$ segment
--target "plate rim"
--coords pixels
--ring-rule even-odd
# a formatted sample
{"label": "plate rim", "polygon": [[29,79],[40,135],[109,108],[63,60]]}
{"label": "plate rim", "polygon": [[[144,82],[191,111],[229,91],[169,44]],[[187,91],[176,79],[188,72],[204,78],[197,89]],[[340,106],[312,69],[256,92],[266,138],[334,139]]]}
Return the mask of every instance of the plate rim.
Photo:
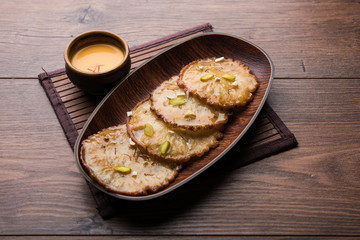
{"label": "plate rim", "polygon": [[[78,169],[83,177],[99,190],[109,195],[118,199],[134,201],[141,201],[154,199],[163,196],[187,183],[198,176],[217,162],[236,145],[252,125],[261,111],[268,97],[274,77],[274,72],[275,70],[274,65],[269,55],[259,46],[241,37],[236,36],[236,35],[218,32],[209,32],[207,33],[201,33],[187,38],[166,48],[153,56],[141,64],[128,74],[106,94],[93,111],[87,120],[78,136],[74,146],[74,154]],[[146,64],[152,61],[162,54],[180,45],[199,37],[207,36],[210,35],[215,35],[232,37],[251,45],[260,51],[267,59],[270,65],[271,74],[269,78],[267,87],[258,108],[251,118],[249,122],[238,137],[215,158],[191,175],[175,185],[171,187],[152,194],[140,196],[134,196],[114,193],[106,190],[105,188],[96,182],[85,173],[78,155],[81,145],[80,141],[93,118],[105,102],[112,94],[116,89],[122,85],[124,81]]]}

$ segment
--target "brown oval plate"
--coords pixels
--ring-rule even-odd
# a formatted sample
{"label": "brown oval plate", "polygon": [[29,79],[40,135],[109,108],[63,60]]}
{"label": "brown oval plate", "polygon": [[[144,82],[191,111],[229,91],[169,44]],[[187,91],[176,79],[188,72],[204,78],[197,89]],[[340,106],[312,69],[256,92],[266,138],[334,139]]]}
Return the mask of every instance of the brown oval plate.
{"label": "brown oval plate", "polygon": [[[258,115],[268,95],[274,72],[274,68],[270,58],[264,51],[255,45],[245,40],[238,37],[226,34],[216,33],[205,33],[185,40],[167,49],[151,58],[125,77],[123,81],[113,88],[103,99],[88,119],[75,144],[75,158],[80,171],[89,182],[102,191],[116,198],[137,201],[152,199],[163,195],[179,187],[197,176],[208,168],[228,152],[241,138],[247,131]],[[105,128],[123,123],[126,123],[127,113],[139,102],[149,97],[151,92],[164,81],[168,80],[171,76],[179,74],[182,67],[195,60],[201,58],[208,58],[211,57],[223,57],[239,60],[249,67],[252,73],[256,75],[260,85],[254,95],[254,99],[242,110],[232,115],[223,132],[224,136],[220,141],[219,146],[213,149],[202,157],[184,166],[175,181],[159,192],[143,196],[130,196],[109,192],[91,178],[81,163],[80,154],[81,142],[89,136]]]}

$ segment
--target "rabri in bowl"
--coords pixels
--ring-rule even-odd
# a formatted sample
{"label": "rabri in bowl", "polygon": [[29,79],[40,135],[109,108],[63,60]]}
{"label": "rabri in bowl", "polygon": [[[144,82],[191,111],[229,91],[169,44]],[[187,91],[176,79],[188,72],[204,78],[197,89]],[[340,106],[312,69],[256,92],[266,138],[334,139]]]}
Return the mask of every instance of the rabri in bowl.
{"label": "rabri in bowl", "polygon": [[100,95],[106,93],[125,76],[129,73],[131,64],[128,44],[123,38],[111,32],[105,31],[89,31],[78,36],[68,44],[64,54],[66,72],[70,80],[79,88],[91,94]]}

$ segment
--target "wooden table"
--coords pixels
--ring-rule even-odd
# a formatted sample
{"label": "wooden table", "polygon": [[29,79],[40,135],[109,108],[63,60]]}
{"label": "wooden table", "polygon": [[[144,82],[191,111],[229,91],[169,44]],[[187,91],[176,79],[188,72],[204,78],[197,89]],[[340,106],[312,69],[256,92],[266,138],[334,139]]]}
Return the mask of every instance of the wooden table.
{"label": "wooden table", "polygon": [[[282,1],[278,0],[246,1],[191,0],[173,1],[89,1],[15,0],[2,2],[0,6],[0,59],[0,239],[102,239],[106,238],[143,239],[238,239],[241,235],[245,239],[303,239],[307,238],[336,239],[360,238],[360,1]],[[50,104],[37,79],[42,67],[48,71],[64,67],[63,52],[70,39],[86,30],[105,29],[121,34],[133,46],[210,21],[216,31],[237,35],[253,42],[263,48],[271,57],[275,66],[275,77],[268,101],[299,141],[298,147],[230,172],[207,184],[195,182],[187,189],[192,193],[185,199],[175,199],[168,206],[134,214],[129,210],[123,215],[104,221],[98,214],[90,192],[75,163],[73,154]]]}

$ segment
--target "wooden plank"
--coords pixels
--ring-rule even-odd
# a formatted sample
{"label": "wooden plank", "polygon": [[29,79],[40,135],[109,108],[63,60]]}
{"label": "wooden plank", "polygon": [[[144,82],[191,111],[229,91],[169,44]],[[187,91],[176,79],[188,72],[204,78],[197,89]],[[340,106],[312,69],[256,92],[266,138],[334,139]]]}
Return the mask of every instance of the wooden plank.
{"label": "wooden plank", "polygon": [[64,82],[64,80],[68,79],[67,75],[59,75],[61,76],[53,77],[52,80],[54,83],[54,84],[58,84],[62,82]]}
{"label": "wooden plank", "polygon": [[61,85],[56,87],[56,88],[59,93],[65,92],[63,91],[76,92],[80,90],[77,87],[72,84],[68,84],[70,83],[63,85]]}
{"label": "wooden plank", "polygon": [[83,127],[86,122],[85,120],[81,122],[75,124],[75,127],[78,133],[80,133]]}
{"label": "wooden plank", "polygon": [[83,115],[87,115],[89,116],[93,111],[95,107],[93,106],[89,106],[89,107],[77,110],[77,111],[70,113],[70,117],[72,118],[77,117]]}
{"label": "wooden plank", "polygon": [[81,91],[76,91],[71,94],[64,96],[61,97],[61,100],[65,103],[71,101],[75,99],[80,99],[78,98],[86,97],[85,93]]}
{"label": "wooden plank", "polygon": [[62,91],[59,91],[59,94],[61,98],[67,97],[67,96],[71,95],[73,99],[74,98],[75,98],[74,94],[75,95],[77,96],[75,97],[80,97],[84,95],[84,93],[82,91],[74,86],[70,89],[66,89]]}
{"label": "wooden plank", "polygon": [[[128,42],[130,46],[135,46],[209,21],[214,26],[215,31],[233,34],[249,40],[262,47],[271,57],[276,67],[276,77],[286,77],[315,78],[319,77],[340,78],[355,78],[360,76],[360,69],[357,65],[360,61],[360,43],[358,39],[360,31],[360,7],[357,1],[343,1],[339,0],[319,1],[286,1],[282,0],[232,1],[201,0],[197,1],[186,0],[177,2],[161,0],[156,2],[143,0],[135,4],[128,1],[113,1],[109,0],[90,3],[86,0],[73,1],[67,0],[57,2],[36,0],[32,1],[7,1],[0,5],[2,26],[0,48],[0,58],[6,60],[7,64],[0,66],[1,77],[35,76],[41,71],[41,66],[47,71],[55,70],[64,67],[63,52],[67,44],[77,35],[85,31],[101,28],[105,28],[123,36]],[[197,9],[202,5],[201,11],[189,11],[189,9]],[[127,9],[120,16],[119,9]],[[21,53],[21,60],[13,55]]]}
{"label": "wooden plank", "polygon": [[199,33],[195,33],[195,34],[186,35],[185,37],[180,37],[172,41],[169,41],[165,43],[167,44],[162,44],[158,46],[153,46],[149,49],[143,50],[139,52],[135,52],[130,55],[132,60],[134,60],[134,62],[137,62],[142,59],[148,59],[148,58],[153,56],[171,46],[198,34]]}
{"label": "wooden plank", "polygon": [[176,240],[180,239],[181,240],[198,240],[207,239],[226,240],[239,239],[239,238],[247,240],[261,240],[284,239],[293,240],[291,239],[300,240],[304,240],[317,238],[315,239],[320,240],[338,240],[355,239],[359,239],[359,236],[315,236],[317,235],[309,236],[285,236],[281,235],[275,236],[207,236],[209,235],[203,236],[143,236],[123,236],[119,235],[111,236],[105,235],[107,236],[52,236],[5,236],[1,238],[4,240],[19,240],[23,239],[30,240],[36,239],[37,240],[41,240],[45,239],[46,240],[50,238],[52,239],[81,240],[87,239],[94,240],[103,240],[104,238],[109,239],[120,239],[139,240],[144,239],[155,240],[160,239],[158,240],[168,239],[170,238]]}
{"label": "wooden plank", "polygon": [[[91,101],[90,97],[84,94],[80,95],[76,94],[72,95],[68,95],[68,97],[65,97],[61,98],[63,101],[66,108],[75,107],[78,105],[83,104],[83,103],[90,106],[94,105],[94,102]],[[80,106],[79,109],[82,109]],[[71,111],[70,111],[68,112],[73,112]]]}
{"label": "wooden plank", "polygon": [[67,77],[66,75],[63,75],[64,77],[65,78],[59,81],[54,81],[54,79],[52,79],[53,81],[54,86],[57,87],[65,85],[73,85]]}
{"label": "wooden plank", "polygon": [[275,80],[270,95],[269,102],[271,106],[275,106],[275,109],[279,114],[282,120],[288,123],[294,123],[301,124],[305,126],[309,125],[313,125],[317,123],[330,124],[342,124],[340,123],[354,124],[358,123],[360,110],[356,104],[360,101],[360,83],[359,79],[283,79],[279,80]]}
{"label": "wooden plank", "polygon": [[74,105],[72,107],[71,105],[67,107],[68,112],[71,113],[78,111],[82,109],[88,108],[92,108],[95,109],[96,105],[92,104],[94,103],[88,102],[79,102]]}
{"label": "wooden plank", "polygon": [[[194,235],[206,236],[213,235],[227,236],[258,235],[269,235],[282,236],[289,235],[324,236],[339,235],[344,237],[360,235],[360,177],[358,173],[360,168],[359,156],[360,138],[360,112],[360,79],[347,80],[335,79],[276,79],[269,100],[272,106],[295,134],[300,144],[298,148],[282,153],[280,157],[274,156],[220,176],[210,176],[203,175],[159,201],[140,203],[123,203],[123,210],[118,217],[104,221],[97,213],[95,205],[84,180],[78,171],[71,151],[45,94],[35,79],[2,79],[0,83],[0,112],[7,112],[0,115],[0,131],[4,137],[0,139],[0,192],[5,194],[0,194],[0,227],[2,235],[62,235],[139,235],[185,236]],[[10,109],[8,103],[12,104]]]}
{"label": "wooden plank", "polygon": [[86,115],[87,114],[83,115],[80,116],[76,117],[75,117],[72,119],[74,123],[75,124],[82,123],[86,122],[89,116],[90,115]]}

